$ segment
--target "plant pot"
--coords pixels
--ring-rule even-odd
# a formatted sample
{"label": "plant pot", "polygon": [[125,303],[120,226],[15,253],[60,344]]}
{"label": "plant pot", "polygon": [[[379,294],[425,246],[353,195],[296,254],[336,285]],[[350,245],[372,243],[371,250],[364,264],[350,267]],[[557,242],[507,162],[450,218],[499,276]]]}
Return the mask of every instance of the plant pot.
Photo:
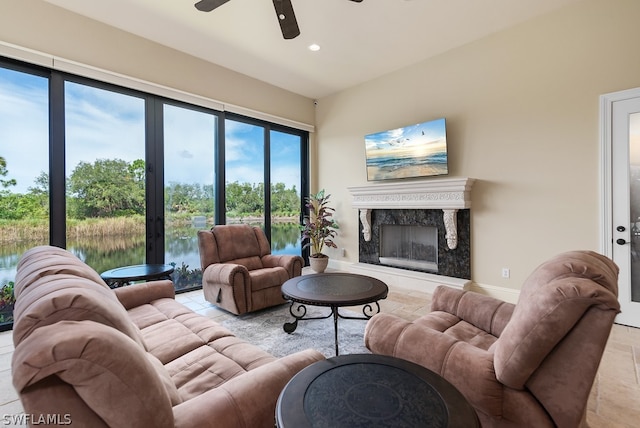
{"label": "plant pot", "polygon": [[329,258],[328,256],[324,256],[320,257],[309,257],[309,263],[312,270],[317,273],[323,273],[326,269],[328,264]]}

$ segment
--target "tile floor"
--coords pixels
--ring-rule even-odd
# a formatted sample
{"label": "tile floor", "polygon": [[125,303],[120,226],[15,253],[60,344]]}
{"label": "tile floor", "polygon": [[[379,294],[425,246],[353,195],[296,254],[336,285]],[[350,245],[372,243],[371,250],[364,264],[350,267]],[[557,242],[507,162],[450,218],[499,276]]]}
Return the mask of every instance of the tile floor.
{"label": "tile floor", "polygon": [[[640,426],[640,329],[618,325],[614,325],[589,399],[587,421],[591,428],[634,428]],[[6,425],[7,415],[16,415],[23,411],[17,395],[11,384],[11,358],[13,350],[11,331],[0,333],[0,424]],[[382,311],[396,314],[411,321],[428,312],[430,307],[430,295],[426,293],[391,289],[387,299],[380,302]],[[195,291],[178,295],[177,299],[193,310],[214,319],[221,319],[232,315],[217,308],[205,301],[201,291]]]}

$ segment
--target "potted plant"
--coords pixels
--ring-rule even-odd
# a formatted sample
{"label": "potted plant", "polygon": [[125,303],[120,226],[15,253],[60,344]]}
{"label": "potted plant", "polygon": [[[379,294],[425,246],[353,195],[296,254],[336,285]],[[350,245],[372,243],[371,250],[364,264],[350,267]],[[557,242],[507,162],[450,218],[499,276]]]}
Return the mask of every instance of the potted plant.
{"label": "potted plant", "polygon": [[324,188],[317,193],[309,195],[306,199],[305,207],[309,210],[308,216],[305,216],[301,228],[303,241],[308,238],[308,242],[302,248],[310,248],[310,266],[314,271],[320,273],[325,271],[329,259],[328,256],[322,253],[324,246],[335,248],[338,246],[332,241],[337,235],[338,225],[332,217],[335,210],[328,206],[330,195],[325,194]]}
{"label": "potted plant", "polygon": [[0,289],[0,323],[11,322],[13,321],[13,310],[15,301],[14,292],[14,282],[10,280],[7,284],[3,285]]}

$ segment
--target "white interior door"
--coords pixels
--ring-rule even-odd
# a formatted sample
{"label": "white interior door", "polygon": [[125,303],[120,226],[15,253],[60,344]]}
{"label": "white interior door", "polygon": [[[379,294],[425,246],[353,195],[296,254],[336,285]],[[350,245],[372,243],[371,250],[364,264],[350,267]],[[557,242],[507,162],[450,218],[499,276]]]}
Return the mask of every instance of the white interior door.
{"label": "white interior door", "polygon": [[611,104],[611,152],[612,238],[612,258],[620,266],[619,288],[619,299],[622,311],[616,318],[616,323],[640,327],[640,97],[615,100]]}

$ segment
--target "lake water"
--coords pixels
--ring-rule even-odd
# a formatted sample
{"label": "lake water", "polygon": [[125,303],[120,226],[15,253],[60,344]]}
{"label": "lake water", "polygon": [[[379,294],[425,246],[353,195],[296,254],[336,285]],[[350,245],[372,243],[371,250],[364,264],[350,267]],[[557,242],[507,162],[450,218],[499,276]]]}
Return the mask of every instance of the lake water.
{"label": "lake water", "polygon": [[[145,263],[145,238],[143,234],[138,236],[98,238],[77,240],[68,240],[67,249],[100,273],[116,267]],[[165,263],[175,264],[176,269],[182,272],[200,270],[200,262],[197,238],[197,227],[186,227],[175,230],[165,237]],[[301,254],[300,232],[297,224],[291,223],[278,223],[272,225],[272,232],[271,245],[273,254]],[[43,245],[47,242],[28,241],[24,242],[0,245],[0,286],[15,278],[17,264],[22,254],[28,249],[38,245]]]}

